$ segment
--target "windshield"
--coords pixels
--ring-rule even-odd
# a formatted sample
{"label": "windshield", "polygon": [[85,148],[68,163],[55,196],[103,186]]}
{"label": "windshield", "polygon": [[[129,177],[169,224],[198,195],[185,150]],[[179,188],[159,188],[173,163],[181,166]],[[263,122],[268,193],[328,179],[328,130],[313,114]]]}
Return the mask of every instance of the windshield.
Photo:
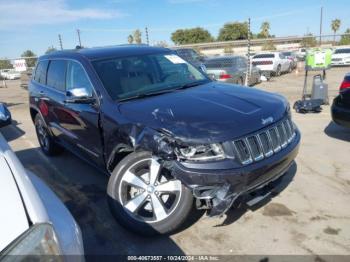
{"label": "windshield", "polygon": [[255,55],[253,58],[257,59],[260,58],[274,58],[274,54],[257,54],[259,55]]}
{"label": "windshield", "polygon": [[346,53],[350,53],[350,49],[337,49],[337,51],[336,49],[334,53],[337,54]]}
{"label": "windshield", "polygon": [[93,65],[107,91],[114,100],[122,100],[133,97],[154,93],[171,91],[186,85],[191,86],[190,83],[207,82],[211,81],[207,77],[190,64],[178,56],[172,53],[164,53],[160,54],[142,55],[94,61]]}

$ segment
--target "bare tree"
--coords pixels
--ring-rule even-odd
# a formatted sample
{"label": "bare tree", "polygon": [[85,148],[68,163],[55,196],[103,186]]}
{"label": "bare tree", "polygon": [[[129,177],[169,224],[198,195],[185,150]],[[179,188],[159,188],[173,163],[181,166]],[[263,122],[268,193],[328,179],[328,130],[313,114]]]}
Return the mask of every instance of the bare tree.
{"label": "bare tree", "polygon": [[134,37],[131,35],[129,35],[128,38],[128,43],[131,44],[134,42]]}

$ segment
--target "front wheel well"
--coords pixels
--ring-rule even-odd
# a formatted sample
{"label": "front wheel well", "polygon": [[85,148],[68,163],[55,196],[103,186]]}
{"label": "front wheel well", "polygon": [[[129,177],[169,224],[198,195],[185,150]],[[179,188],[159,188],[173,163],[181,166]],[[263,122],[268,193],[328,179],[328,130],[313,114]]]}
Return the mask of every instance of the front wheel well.
{"label": "front wheel well", "polygon": [[113,151],[107,163],[107,169],[111,174],[117,165],[117,164],[128,155],[134,151],[133,149],[127,146],[124,146],[120,147],[120,146],[113,150]]}

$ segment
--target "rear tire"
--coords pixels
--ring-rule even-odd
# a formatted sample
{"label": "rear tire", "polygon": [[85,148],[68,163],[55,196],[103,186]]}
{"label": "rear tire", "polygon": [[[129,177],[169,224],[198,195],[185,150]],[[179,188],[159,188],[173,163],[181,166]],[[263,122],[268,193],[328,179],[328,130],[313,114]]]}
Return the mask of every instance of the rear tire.
{"label": "rear tire", "polygon": [[163,168],[160,162],[153,157],[150,152],[134,152],[125,157],[114,169],[109,180],[107,189],[108,201],[111,211],[117,221],[126,228],[138,234],[149,236],[160,234],[168,234],[180,228],[193,208],[193,197],[191,191],[187,188],[178,180],[171,177],[169,170]]}
{"label": "rear tire", "polygon": [[62,147],[58,145],[50,134],[44,121],[40,115],[41,114],[36,114],[34,122],[37,136],[41,149],[46,155],[51,156],[57,155],[63,151]]}
{"label": "rear tire", "polygon": [[275,75],[278,76],[282,75],[281,74],[281,65],[278,65],[277,68]]}

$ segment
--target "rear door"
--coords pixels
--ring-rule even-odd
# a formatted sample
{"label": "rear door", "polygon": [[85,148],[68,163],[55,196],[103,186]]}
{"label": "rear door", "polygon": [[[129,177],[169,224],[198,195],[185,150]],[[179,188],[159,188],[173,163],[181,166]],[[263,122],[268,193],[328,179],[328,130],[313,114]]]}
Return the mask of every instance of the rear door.
{"label": "rear door", "polygon": [[39,107],[46,122],[53,134],[58,140],[63,142],[65,138],[69,135],[66,131],[61,125],[62,121],[70,117],[68,113],[66,112],[64,103],[65,99],[65,77],[67,62],[66,60],[59,59],[50,60],[48,67],[47,74],[46,88],[41,92],[41,99]]}

